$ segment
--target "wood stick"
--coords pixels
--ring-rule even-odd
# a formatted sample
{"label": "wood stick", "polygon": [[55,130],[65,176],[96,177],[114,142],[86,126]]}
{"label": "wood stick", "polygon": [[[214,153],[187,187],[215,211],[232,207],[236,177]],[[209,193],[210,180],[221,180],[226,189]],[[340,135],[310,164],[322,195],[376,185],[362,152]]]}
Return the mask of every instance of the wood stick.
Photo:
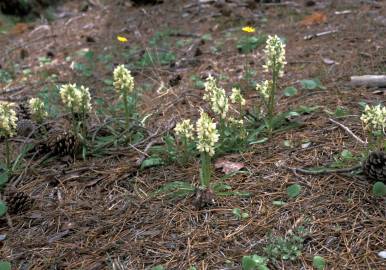
{"label": "wood stick", "polygon": [[304,40],[311,40],[313,38],[320,37],[326,35],[327,35],[338,32],[338,30],[329,30],[331,31],[327,31],[313,34],[304,36]]}
{"label": "wood stick", "polygon": [[376,87],[386,87],[386,75],[364,75],[362,76],[351,76],[351,85],[356,86]]}
{"label": "wood stick", "polygon": [[362,167],[361,164],[359,164],[349,168],[339,168],[335,169],[329,168],[324,168],[313,170],[309,170],[301,168],[284,167],[291,171],[295,173],[297,172],[299,173],[311,175],[319,175],[335,173],[350,173],[355,171],[361,168]]}
{"label": "wood stick", "polygon": [[367,145],[367,142],[364,141],[351,131],[349,128],[342,124],[330,118],[329,117],[329,121],[336,124],[346,131],[346,132],[354,138],[359,142],[364,145]]}

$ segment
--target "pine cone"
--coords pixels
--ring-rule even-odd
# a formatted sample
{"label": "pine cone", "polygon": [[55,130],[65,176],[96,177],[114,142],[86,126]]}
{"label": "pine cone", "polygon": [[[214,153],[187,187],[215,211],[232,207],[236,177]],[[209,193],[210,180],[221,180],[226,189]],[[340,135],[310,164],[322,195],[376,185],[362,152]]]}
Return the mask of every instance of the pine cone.
{"label": "pine cone", "polygon": [[21,120],[17,122],[17,133],[19,136],[26,137],[30,136],[31,132],[32,134],[36,128],[36,126],[34,122],[32,120],[28,119],[21,119]]}
{"label": "pine cone", "polygon": [[198,209],[202,209],[205,207],[211,206],[211,205],[215,204],[215,199],[214,201],[215,193],[211,190],[212,189],[199,187],[200,188],[197,188],[195,193],[195,197],[193,201],[193,205]]}
{"label": "pine cone", "polygon": [[80,144],[79,141],[78,137],[73,134],[69,132],[62,131],[60,132],[58,131],[52,134],[52,132],[46,144],[47,149],[52,153],[56,155],[63,156],[76,154],[76,153],[79,149]]}
{"label": "pine cone", "polygon": [[32,204],[32,200],[28,195],[23,192],[13,192],[9,194],[8,195],[6,200],[8,211],[8,213],[13,214],[17,214],[22,213],[26,211],[31,208]]}
{"label": "pine cone", "polygon": [[386,181],[386,153],[381,151],[377,151],[370,153],[370,154],[363,164],[363,173],[370,179],[376,181],[381,181],[385,183]]}
{"label": "pine cone", "polygon": [[23,103],[19,103],[17,108],[16,109],[17,117],[19,121],[23,119],[31,119],[31,113],[29,107],[29,105],[25,102],[21,102]]}

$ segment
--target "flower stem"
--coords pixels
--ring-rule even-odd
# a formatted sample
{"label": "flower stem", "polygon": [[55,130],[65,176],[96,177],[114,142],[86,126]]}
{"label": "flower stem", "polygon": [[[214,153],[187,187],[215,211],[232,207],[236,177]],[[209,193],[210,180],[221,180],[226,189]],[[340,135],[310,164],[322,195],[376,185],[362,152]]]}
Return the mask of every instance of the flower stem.
{"label": "flower stem", "polygon": [[6,138],[5,141],[6,152],[5,154],[7,170],[8,175],[12,174],[11,173],[12,168],[11,164],[10,153],[10,146],[8,138]]}
{"label": "flower stem", "polygon": [[269,128],[268,126],[269,133],[271,136],[273,129],[273,120],[275,113],[275,97],[277,86],[277,82],[278,72],[276,69],[276,59],[274,59],[272,74],[272,83],[271,88],[269,93],[268,108],[268,122]]}
{"label": "flower stem", "polygon": [[220,118],[220,141],[223,141],[225,138],[225,119],[221,117]]}
{"label": "flower stem", "polygon": [[123,100],[124,105],[125,115],[125,121],[126,127],[125,126],[126,130],[129,126],[129,113],[128,102],[127,100],[128,96],[126,91],[123,91],[123,96],[124,102]]}
{"label": "flower stem", "polygon": [[183,148],[182,150],[183,154],[182,163],[185,165],[188,161],[189,158],[188,153],[188,141],[186,137],[183,137],[182,140],[182,148]]}
{"label": "flower stem", "polygon": [[208,188],[209,186],[210,179],[211,175],[211,170],[210,165],[211,159],[208,153],[204,152],[202,152],[201,155],[201,161],[200,180],[200,185],[203,187]]}

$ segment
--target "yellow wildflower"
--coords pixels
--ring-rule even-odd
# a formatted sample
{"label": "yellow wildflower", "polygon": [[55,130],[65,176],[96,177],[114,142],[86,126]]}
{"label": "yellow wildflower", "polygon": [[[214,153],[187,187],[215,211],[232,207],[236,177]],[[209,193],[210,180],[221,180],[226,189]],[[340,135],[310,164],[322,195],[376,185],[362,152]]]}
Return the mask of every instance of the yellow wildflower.
{"label": "yellow wildflower", "polygon": [[128,39],[125,37],[118,35],[117,38],[118,41],[122,43],[124,43],[128,42]]}
{"label": "yellow wildflower", "polygon": [[249,33],[255,33],[256,29],[254,27],[248,26],[246,26],[242,28],[242,31]]}

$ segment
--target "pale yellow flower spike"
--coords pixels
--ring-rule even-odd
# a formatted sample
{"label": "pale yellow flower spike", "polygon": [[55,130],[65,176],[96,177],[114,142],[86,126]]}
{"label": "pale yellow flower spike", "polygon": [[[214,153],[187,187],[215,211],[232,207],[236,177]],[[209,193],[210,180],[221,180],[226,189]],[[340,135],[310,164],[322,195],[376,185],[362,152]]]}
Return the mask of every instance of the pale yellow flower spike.
{"label": "pale yellow flower spike", "polygon": [[259,93],[264,99],[268,99],[270,95],[270,90],[272,87],[272,81],[264,80],[266,81],[261,82],[261,83],[256,85],[256,89]]}
{"label": "pale yellow flower spike", "polygon": [[228,98],[224,89],[219,87],[218,88],[217,81],[211,76],[209,76],[206,81],[205,84],[205,92],[203,98],[205,100],[210,102],[213,112],[220,116],[223,119],[225,119],[228,111],[229,109]]}
{"label": "pale yellow flower spike", "polygon": [[13,104],[12,103],[4,102],[0,102],[0,136],[7,137],[11,137],[16,134],[17,120],[16,113],[14,109],[12,109]]}
{"label": "pale yellow flower spike", "polygon": [[191,124],[190,119],[186,119],[181,122],[176,124],[176,126],[174,129],[175,132],[177,136],[181,137],[191,140],[195,139],[194,138],[194,133],[193,135],[194,129],[193,124]]}
{"label": "pale yellow flower spike", "polygon": [[365,109],[361,116],[361,120],[364,125],[365,129],[373,131],[380,131],[385,132],[386,126],[386,107],[380,105],[374,106],[372,106],[366,105]]}
{"label": "pale yellow flower spike", "polygon": [[126,69],[124,65],[119,65],[114,69],[113,74],[114,81],[113,84],[117,92],[121,95],[125,94],[124,93],[128,95],[129,93],[133,92],[134,88],[134,79],[131,74],[131,72],[127,69]]}
{"label": "pale yellow flower spike", "polygon": [[89,89],[83,86],[82,85],[79,89],[76,84],[64,84],[60,89],[60,94],[62,101],[67,108],[68,109],[75,113],[87,113],[91,111],[91,102],[90,104],[91,99],[89,91]]}
{"label": "pale yellow flower spike", "polygon": [[45,109],[43,101],[39,98],[31,98],[29,101],[29,107],[31,111],[32,115],[32,116],[35,120],[39,122],[44,120],[44,118],[46,118],[48,114],[46,110]]}
{"label": "pale yellow flower spike", "polygon": [[216,123],[213,122],[213,121],[205,112],[201,111],[201,115],[196,124],[197,137],[198,137],[197,149],[201,152],[205,152],[209,154],[211,156],[213,156],[215,152],[215,147],[216,141],[217,143],[219,139],[219,135],[218,132],[216,128]]}
{"label": "pale yellow flower spike", "polygon": [[285,45],[277,35],[273,35],[275,36],[268,36],[268,38],[266,42],[266,46],[264,50],[266,56],[265,63],[263,66],[265,72],[271,72],[275,69],[278,73],[278,77],[282,77],[284,73],[284,67],[287,63],[285,59]]}
{"label": "pale yellow flower spike", "polygon": [[232,88],[232,93],[230,97],[231,102],[234,103],[238,103],[242,106],[243,106],[247,103],[246,102],[244,98],[241,94],[240,89],[236,88]]}

